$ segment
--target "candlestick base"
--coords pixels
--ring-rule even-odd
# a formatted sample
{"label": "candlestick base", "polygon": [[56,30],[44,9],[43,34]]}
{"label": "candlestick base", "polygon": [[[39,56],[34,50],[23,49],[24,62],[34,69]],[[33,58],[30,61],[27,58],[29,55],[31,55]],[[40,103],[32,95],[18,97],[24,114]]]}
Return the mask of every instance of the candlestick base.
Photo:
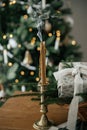
{"label": "candlestick base", "polygon": [[47,130],[52,126],[55,124],[53,122],[48,120],[47,116],[46,116],[44,113],[41,117],[40,121],[35,122],[33,125],[33,127],[37,130]]}

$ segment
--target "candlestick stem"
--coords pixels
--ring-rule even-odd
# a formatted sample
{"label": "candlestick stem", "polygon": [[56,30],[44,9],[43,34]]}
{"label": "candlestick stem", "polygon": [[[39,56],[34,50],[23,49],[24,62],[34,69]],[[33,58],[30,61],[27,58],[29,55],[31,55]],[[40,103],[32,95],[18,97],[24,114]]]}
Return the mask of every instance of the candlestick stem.
{"label": "candlestick stem", "polygon": [[46,91],[47,82],[46,81],[46,72],[45,61],[45,57],[46,51],[45,44],[43,41],[40,45],[40,71],[39,69],[40,73],[40,79],[41,79],[39,83],[40,91],[41,95],[40,99],[41,97],[40,101],[41,99],[41,104],[40,111],[42,114],[41,119],[38,121],[34,123],[33,127],[38,130],[48,130],[51,125],[52,127],[53,123],[49,121],[46,114],[48,111],[47,106],[44,104],[45,100],[46,96],[45,98],[44,92]]}

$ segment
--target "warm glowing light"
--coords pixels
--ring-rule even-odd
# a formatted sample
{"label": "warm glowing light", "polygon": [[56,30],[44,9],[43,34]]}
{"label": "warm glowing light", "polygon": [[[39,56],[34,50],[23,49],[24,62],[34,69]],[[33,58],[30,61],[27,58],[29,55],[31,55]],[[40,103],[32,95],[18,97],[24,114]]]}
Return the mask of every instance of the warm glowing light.
{"label": "warm glowing light", "polygon": [[9,37],[12,38],[13,36],[13,34],[10,34]]}
{"label": "warm glowing light", "polygon": [[37,47],[37,51],[40,51],[40,47]]}
{"label": "warm glowing light", "polygon": [[36,41],[36,37],[33,37],[32,40]]}
{"label": "warm glowing light", "polygon": [[21,75],[25,75],[25,72],[23,71],[20,72]]}
{"label": "warm glowing light", "polygon": [[60,33],[60,30],[57,30],[56,33]]}
{"label": "warm glowing light", "polygon": [[18,44],[18,48],[21,48],[21,44]]}
{"label": "warm glowing light", "polygon": [[6,39],[7,36],[5,35],[3,35],[3,39]]}
{"label": "warm glowing light", "polygon": [[36,77],[36,81],[39,81],[39,77]]}
{"label": "warm glowing light", "polygon": [[27,9],[30,7],[27,5],[24,7]]}
{"label": "warm glowing light", "polygon": [[74,39],[72,42],[72,45],[76,45],[76,41]]}
{"label": "warm glowing light", "polygon": [[29,32],[32,32],[34,30],[31,28],[29,28]]}
{"label": "warm glowing light", "polygon": [[12,3],[14,2],[9,2],[10,5],[14,4]]}
{"label": "warm glowing light", "polygon": [[10,67],[13,65],[12,62],[9,62],[8,65]]}
{"label": "warm glowing light", "polygon": [[60,14],[62,12],[58,10],[57,13]]}
{"label": "warm glowing light", "polygon": [[60,30],[57,30],[56,32],[56,36],[59,37],[60,37],[61,33],[60,34]]}
{"label": "warm glowing light", "polygon": [[16,0],[12,0],[14,1],[11,3],[15,4],[16,2]]}
{"label": "warm glowing light", "polygon": [[58,42],[60,39],[60,37],[57,37]]}
{"label": "warm glowing light", "polygon": [[52,35],[52,33],[49,33],[48,36],[51,37]]}
{"label": "warm glowing light", "polygon": [[16,4],[16,0],[12,0],[14,1],[10,1],[9,4],[11,5]]}
{"label": "warm glowing light", "polygon": [[17,79],[15,79],[15,82],[18,83],[20,81]]}
{"label": "warm glowing light", "polygon": [[31,45],[34,45],[35,44],[35,40],[31,40]]}
{"label": "warm glowing light", "polygon": [[28,18],[28,15],[25,15],[23,16],[25,20]]}
{"label": "warm glowing light", "polygon": [[30,74],[32,77],[34,75],[34,71],[31,71]]}
{"label": "warm glowing light", "polygon": [[4,3],[2,3],[2,7],[6,6],[6,4]]}

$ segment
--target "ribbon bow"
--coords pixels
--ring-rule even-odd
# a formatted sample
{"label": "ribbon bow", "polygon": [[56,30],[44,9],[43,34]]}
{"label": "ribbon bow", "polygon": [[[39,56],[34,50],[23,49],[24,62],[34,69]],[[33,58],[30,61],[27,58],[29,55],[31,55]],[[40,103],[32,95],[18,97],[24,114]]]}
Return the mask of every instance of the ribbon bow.
{"label": "ribbon bow", "polygon": [[71,102],[68,115],[67,126],[66,126],[68,130],[75,130],[77,118],[78,109],[78,105],[81,100],[82,102],[82,100],[81,96],[76,96],[76,94],[81,93],[83,93],[83,79],[81,78],[81,74],[87,75],[87,66],[79,63],[78,65],[78,63],[73,65],[75,66],[72,68],[68,68],[57,71],[59,72],[54,72],[54,76],[57,81],[58,81],[63,78],[63,77],[69,75],[70,73],[73,77],[74,75],[74,91],[73,98]]}

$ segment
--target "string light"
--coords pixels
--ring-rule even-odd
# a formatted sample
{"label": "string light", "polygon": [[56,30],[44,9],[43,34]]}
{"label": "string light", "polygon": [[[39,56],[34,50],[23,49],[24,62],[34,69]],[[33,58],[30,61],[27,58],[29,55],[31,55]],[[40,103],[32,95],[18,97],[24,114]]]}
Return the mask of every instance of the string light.
{"label": "string light", "polygon": [[34,45],[35,44],[35,40],[32,39],[31,41],[31,45]]}
{"label": "string light", "polygon": [[9,62],[8,65],[10,67],[13,65],[12,62]]}
{"label": "string light", "polygon": [[13,0],[13,4],[16,4],[16,0]]}
{"label": "string light", "polygon": [[60,30],[57,30],[56,32],[56,36],[59,37],[61,36]]}
{"label": "string light", "polygon": [[22,71],[20,73],[22,76],[26,74],[24,73],[26,72]]}
{"label": "string light", "polygon": [[21,48],[21,44],[18,44],[18,48]]}
{"label": "string light", "polygon": [[39,81],[39,77],[36,77],[36,81],[38,82]]}
{"label": "string light", "polygon": [[24,14],[26,15],[23,16],[25,20],[28,18],[28,15]]}
{"label": "string light", "polygon": [[27,9],[30,7],[27,5],[24,7]]}
{"label": "string light", "polygon": [[3,35],[3,39],[6,39],[8,37],[5,35]]}
{"label": "string light", "polygon": [[60,14],[62,12],[58,10],[57,13]]}
{"label": "string light", "polygon": [[16,4],[16,0],[12,0],[14,1],[10,1],[9,4],[12,5]]}
{"label": "string light", "polygon": [[4,3],[2,3],[2,7],[5,7],[7,5]]}
{"label": "string light", "polygon": [[12,2],[9,2],[9,5],[12,5]]}
{"label": "string light", "polygon": [[34,30],[31,28],[29,28],[29,32],[32,32]]}
{"label": "string light", "polygon": [[12,38],[13,36],[13,34],[10,34],[9,37]]}
{"label": "string light", "polygon": [[48,36],[51,37],[52,35],[52,33],[48,33]]}
{"label": "string light", "polygon": [[76,41],[74,39],[72,42],[72,45],[76,45]]}
{"label": "string light", "polygon": [[55,38],[58,40],[60,40],[60,37]]}
{"label": "string light", "polygon": [[31,45],[34,45],[36,41],[36,37],[33,37],[31,41]]}
{"label": "string light", "polygon": [[40,51],[40,47],[37,47],[37,51]]}
{"label": "string light", "polygon": [[18,83],[20,81],[17,79],[15,79],[15,82]]}
{"label": "string light", "polygon": [[31,39],[36,41],[36,37],[34,37]]}
{"label": "string light", "polygon": [[34,71],[31,71],[30,74],[32,77],[34,75]]}

